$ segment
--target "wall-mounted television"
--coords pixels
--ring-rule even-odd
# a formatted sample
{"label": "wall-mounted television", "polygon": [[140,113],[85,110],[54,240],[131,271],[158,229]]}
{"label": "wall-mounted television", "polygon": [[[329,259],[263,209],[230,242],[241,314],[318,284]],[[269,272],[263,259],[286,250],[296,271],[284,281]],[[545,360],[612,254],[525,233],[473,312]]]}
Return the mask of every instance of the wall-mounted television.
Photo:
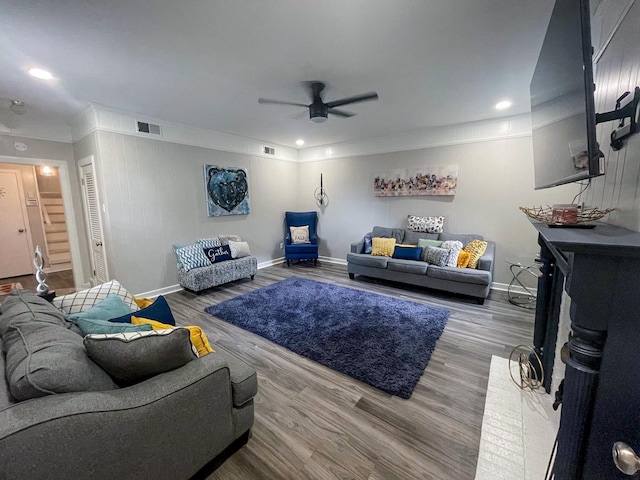
{"label": "wall-mounted television", "polygon": [[594,103],[594,89],[589,0],[556,0],[530,86],[535,182],[535,189],[542,189],[587,179],[604,173],[604,162],[596,140],[596,119]]}

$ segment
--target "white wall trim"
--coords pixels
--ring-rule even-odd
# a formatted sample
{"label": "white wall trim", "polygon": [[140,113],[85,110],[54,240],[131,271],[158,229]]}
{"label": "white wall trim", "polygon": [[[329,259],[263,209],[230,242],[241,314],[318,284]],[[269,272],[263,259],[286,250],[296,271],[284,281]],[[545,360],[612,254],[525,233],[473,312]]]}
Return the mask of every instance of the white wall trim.
{"label": "white wall trim", "polygon": [[161,295],[166,295],[184,290],[179,284],[176,284],[165,287],[145,292],[133,294],[137,297],[145,298],[149,298],[153,299]]}
{"label": "white wall trim", "polygon": [[345,266],[347,265],[347,261],[345,259],[339,258],[320,256],[318,257],[319,261],[322,261],[328,263],[341,265]]}
{"label": "white wall trim", "polygon": [[480,121],[448,126],[435,127],[391,135],[335,144],[306,148],[299,151],[299,162],[310,162],[340,158],[406,151],[445,146],[456,145],[525,137],[531,137],[531,118],[529,113],[520,115],[493,120]]}
{"label": "white wall trim", "polygon": [[[103,131],[124,134],[154,140],[212,149],[266,158],[294,162],[298,162],[298,150],[269,141],[249,138],[200,128],[193,126],[165,121],[151,117],[147,115],[121,111],[94,104],[82,112],[76,119],[74,123],[72,139],[75,142],[96,131]],[[137,132],[136,120],[159,124],[161,135],[150,135]],[[267,155],[262,151],[265,145],[275,148],[276,155]]]}
{"label": "white wall trim", "polygon": [[258,263],[257,268],[258,270],[284,263],[285,260],[284,257],[278,257],[280,258],[273,259],[263,262]]}
{"label": "white wall trim", "polygon": [[78,228],[76,224],[76,216],[72,198],[71,180],[69,172],[69,165],[66,161],[58,160],[34,158],[22,157],[16,157],[0,155],[0,162],[28,165],[46,165],[58,167],[59,177],[63,202],[65,209],[65,217],[69,234],[69,240],[73,269],[74,284],[78,287],[82,286],[86,284],[81,273],[85,271],[85,266],[80,252],[79,241]]}

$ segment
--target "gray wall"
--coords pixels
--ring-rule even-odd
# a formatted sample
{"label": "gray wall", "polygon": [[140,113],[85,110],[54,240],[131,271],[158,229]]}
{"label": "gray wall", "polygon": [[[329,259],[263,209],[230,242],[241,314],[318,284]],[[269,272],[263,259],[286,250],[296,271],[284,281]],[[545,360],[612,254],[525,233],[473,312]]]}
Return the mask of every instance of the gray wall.
{"label": "gray wall", "polygon": [[[533,191],[533,166],[531,137],[523,137],[374,155],[335,159],[300,164],[299,177],[300,209],[320,211],[318,234],[321,240],[320,255],[344,259],[351,243],[357,241],[375,225],[406,227],[406,215],[445,215],[445,231],[456,233],[477,233],[497,243],[497,254],[494,282],[508,283],[511,279],[506,260],[531,264],[538,250],[536,233],[526,217],[517,207],[570,202],[578,191],[576,184],[539,191]],[[373,179],[376,173],[389,169],[456,164],[459,168],[457,192],[456,196],[387,197],[373,197]],[[329,199],[327,206],[319,209],[313,198],[313,191],[318,186],[321,171]]]}
{"label": "gray wall", "polygon": [[[617,210],[609,215],[608,222],[635,230],[640,230],[640,134],[633,135],[627,139],[624,147],[616,153],[611,149],[609,140],[612,130],[619,124],[615,121],[597,125],[599,146],[605,155],[606,175],[593,180],[592,185],[582,198],[587,205],[602,208],[613,207]],[[640,35],[637,30],[640,23],[640,2],[635,2],[597,64],[596,77],[596,112],[602,112],[614,110],[616,99],[626,90],[632,91],[640,82]]]}
{"label": "gray wall", "polygon": [[[145,292],[177,284],[175,256],[171,244],[192,242],[199,238],[223,234],[237,234],[249,242],[252,253],[263,263],[282,256],[279,246],[283,236],[283,212],[297,207],[297,163],[232,153],[103,131],[98,131],[76,144],[76,159],[92,153],[96,156],[97,173],[100,184],[101,201],[107,210],[103,218],[110,277],[119,279],[132,292]],[[251,214],[223,217],[208,217],[206,213],[203,164],[240,167],[248,169]]]}

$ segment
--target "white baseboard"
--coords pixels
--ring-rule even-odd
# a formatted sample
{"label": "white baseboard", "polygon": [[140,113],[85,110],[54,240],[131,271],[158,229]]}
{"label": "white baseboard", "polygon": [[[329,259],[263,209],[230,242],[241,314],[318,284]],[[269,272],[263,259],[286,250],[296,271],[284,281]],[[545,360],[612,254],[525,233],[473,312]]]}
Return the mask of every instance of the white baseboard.
{"label": "white baseboard", "polygon": [[[491,289],[501,291],[505,291],[505,292],[509,291],[509,285],[505,283],[492,282]],[[529,293],[525,289],[517,285],[511,286],[511,292],[515,294],[523,295],[527,295]],[[530,289],[535,292],[535,288]]]}
{"label": "white baseboard", "polygon": [[319,260],[325,262],[329,263],[342,265],[346,266],[348,262],[344,259],[331,257],[319,256]]}
{"label": "white baseboard", "polygon": [[183,290],[183,288],[178,284],[173,285],[150,291],[146,292],[139,293],[133,294],[137,297],[148,298],[155,298],[161,295],[165,295]]}
{"label": "white baseboard", "polygon": [[283,263],[285,261],[284,257],[274,259],[263,262],[258,263],[257,267],[259,270],[265,268]]}

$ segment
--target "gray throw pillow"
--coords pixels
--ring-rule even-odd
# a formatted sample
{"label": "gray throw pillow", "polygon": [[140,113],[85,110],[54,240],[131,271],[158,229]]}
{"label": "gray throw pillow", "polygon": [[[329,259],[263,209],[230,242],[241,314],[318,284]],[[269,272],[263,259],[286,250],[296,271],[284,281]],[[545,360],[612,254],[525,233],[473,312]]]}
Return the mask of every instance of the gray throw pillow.
{"label": "gray throw pillow", "polygon": [[185,327],[144,332],[130,332],[111,334],[93,334],[85,336],[84,343],[88,355],[118,383],[123,386],[134,384],[161,373],[179,368],[197,357],[192,348],[189,331]]}
{"label": "gray throw pillow", "polygon": [[447,249],[437,247],[427,246],[426,260],[429,264],[433,264],[439,266],[446,266],[448,260],[451,252]]}
{"label": "gray throw pillow", "polygon": [[45,300],[27,290],[14,290],[3,303],[0,318],[0,335],[6,355],[5,373],[11,394],[17,401],[58,393],[110,390],[117,387],[108,375],[88,357],[83,346],[82,337],[70,329],[70,324],[65,321],[62,313]]}

